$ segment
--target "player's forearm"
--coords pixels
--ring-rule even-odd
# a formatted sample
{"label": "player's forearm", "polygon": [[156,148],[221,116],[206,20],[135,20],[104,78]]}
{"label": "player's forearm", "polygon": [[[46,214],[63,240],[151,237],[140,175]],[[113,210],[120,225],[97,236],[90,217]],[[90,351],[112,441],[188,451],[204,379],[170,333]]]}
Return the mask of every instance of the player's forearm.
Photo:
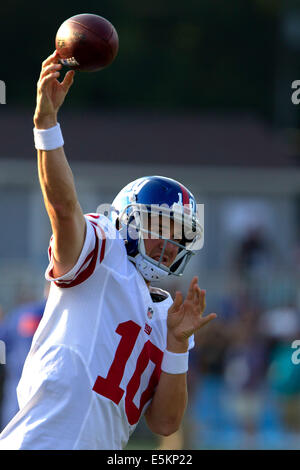
{"label": "player's forearm", "polygon": [[[51,220],[52,216],[61,217],[70,216],[75,209],[77,204],[77,196],[72,172],[67,160],[63,147],[62,146],[52,150],[37,150],[38,162],[38,169],[39,179],[46,209]],[[35,128],[40,130],[52,128],[57,125],[57,110],[52,109],[51,111],[46,107],[37,104],[33,120]]]}
{"label": "player's forearm", "polygon": [[169,374],[162,371],[159,382],[150,406],[146,414],[147,423],[152,432],[162,435],[167,436],[174,433],[179,429],[187,404],[188,399],[187,388],[186,373],[180,374]]}
{"label": "player's forearm", "polygon": [[67,161],[63,147],[48,151],[38,150],[38,169],[39,179],[47,211],[53,213],[53,211],[59,216],[70,215],[77,205],[77,196],[72,171]]}

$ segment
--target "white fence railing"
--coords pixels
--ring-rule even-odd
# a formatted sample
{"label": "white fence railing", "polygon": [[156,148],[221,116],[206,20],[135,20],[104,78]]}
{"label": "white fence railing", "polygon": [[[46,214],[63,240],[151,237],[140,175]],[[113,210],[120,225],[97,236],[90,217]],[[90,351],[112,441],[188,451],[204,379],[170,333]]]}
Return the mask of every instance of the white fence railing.
{"label": "white fence railing", "polygon": [[[199,283],[202,289],[206,289],[207,309],[219,308],[228,300],[234,302],[238,299],[243,298],[250,303],[255,303],[265,309],[292,304],[300,309],[300,271],[290,270],[273,271],[258,277],[242,277],[229,271],[208,270],[199,272]],[[45,284],[44,271],[45,267],[38,268],[34,266],[27,260],[14,260],[6,261],[0,260],[0,305],[4,311],[8,311],[16,305],[26,301],[39,300],[43,297]],[[181,288],[180,283],[184,286],[183,292],[185,292],[191,277],[189,273],[174,285],[176,289]],[[168,281],[163,287],[172,292],[172,282]]]}

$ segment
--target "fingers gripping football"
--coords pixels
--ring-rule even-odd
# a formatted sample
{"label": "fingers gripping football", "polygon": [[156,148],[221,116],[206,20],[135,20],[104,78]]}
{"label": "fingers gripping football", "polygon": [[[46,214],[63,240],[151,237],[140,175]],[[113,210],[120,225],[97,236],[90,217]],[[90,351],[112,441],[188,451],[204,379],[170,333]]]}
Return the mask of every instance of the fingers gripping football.
{"label": "fingers gripping football", "polygon": [[37,102],[34,121],[41,120],[48,117],[55,119],[58,111],[64,100],[73,82],[75,71],[68,71],[65,76],[62,82],[59,82],[58,80],[62,66],[59,62],[57,51],[56,51],[51,55],[42,63],[42,67],[39,79],[37,85]]}

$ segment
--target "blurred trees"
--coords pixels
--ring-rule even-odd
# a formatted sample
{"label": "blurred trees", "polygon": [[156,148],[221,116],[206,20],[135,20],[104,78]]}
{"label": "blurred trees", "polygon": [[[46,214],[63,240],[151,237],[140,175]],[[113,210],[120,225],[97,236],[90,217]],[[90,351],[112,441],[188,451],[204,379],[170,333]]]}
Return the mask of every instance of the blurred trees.
{"label": "blurred trees", "polygon": [[272,117],[278,33],[279,0],[245,0],[241,3],[234,0],[191,0],[184,2],[173,0],[150,2],[115,0],[102,0],[101,4],[94,0],[53,3],[46,4],[33,0],[29,5],[20,1],[7,2],[1,9],[1,31],[3,38],[1,77],[7,84],[7,104],[34,106],[36,82],[38,78],[41,61],[54,50],[54,38],[59,25],[67,18],[79,13],[90,12],[106,17],[114,24],[119,34],[120,42],[119,54],[112,66],[102,72],[93,74],[78,73],[68,106],[95,106],[113,108],[129,107],[166,110],[187,109],[244,110],[257,112],[267,117]]}

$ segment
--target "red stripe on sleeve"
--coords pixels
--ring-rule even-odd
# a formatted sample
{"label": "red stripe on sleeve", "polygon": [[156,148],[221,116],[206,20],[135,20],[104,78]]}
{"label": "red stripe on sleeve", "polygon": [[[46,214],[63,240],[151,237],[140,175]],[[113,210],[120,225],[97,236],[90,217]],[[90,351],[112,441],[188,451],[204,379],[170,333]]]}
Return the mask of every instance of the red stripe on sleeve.
{"label": "red stripe on sleeve", "polygon": [[[99,240],[96,233],[95,227],[93,227],[95,234],[95,247],[93,251],[88,255],[75,275],[77,276],[74,280],[70,282],[58,281],[54,281],[58,287],[67,288],[73,287],[78,285],[87,280],[93,273],[95,269],[98,257],[99,245]],[[90,263],[81,273],[77,275],[80,271],[83,265],[87,263],[90,258]]]}
{"label": "red stripe on sleeve", "polygon": [[99,226],[102,236],[102,243],[100,253],[100,257],[99,262],[101,263],[103,261],[105,253],[106,239],[105,233],[103,229]]}
{"label": "red stripe on sleeve", "polygon": [[97,219],[101,216],[98,214],[99,215],[91,214],[87,214],[87,216]]}
{"label": "red stripe on sleeve", "polygon": [[101,226],[96,223],[97,222],[91,221],[90,221],[93,225],[95,227],[99,228],[101,232],[102,238],[102,243],[100,253],[99,263],[101,263],[103,261],[105,253],[106,240],[106,236],[104,231]]}
{"label": "red stripe on sleeve", "polygon": [[48,250],[48,255],[49,261],[51,260],[52,252],[51,243],[53,239],[53,234],[50,239]]}

